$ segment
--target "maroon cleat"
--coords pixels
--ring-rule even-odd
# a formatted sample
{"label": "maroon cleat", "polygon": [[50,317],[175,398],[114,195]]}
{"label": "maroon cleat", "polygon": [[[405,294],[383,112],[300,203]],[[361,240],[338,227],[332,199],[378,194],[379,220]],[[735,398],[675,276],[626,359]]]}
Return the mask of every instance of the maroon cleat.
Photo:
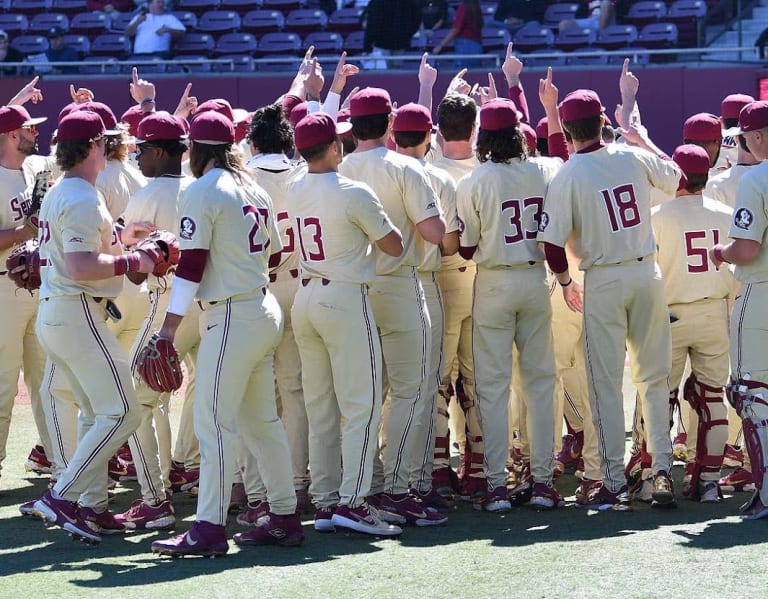
{"label": "maroon cleat", "polygon": [[567,434],[563,437],[562,448],[557,454],[555,458],[555,469],[564,472],[566,468],[577,465],[582,453],[584,442],[584,435],[583,430],[572,434]]}
{"label": "maroon cleat", "polygon": [[253,530],[234,534],[233,540],[238,545],[266,545],[297,546],[302,544],[304,537],[301,520],[297,513],[286,515],[278,515],[268,512],[266,516],[260,519]]}
{"label": "maroon cleat", "polygon": [[185,533],[163,540],[154,541],[151,546],[152,553],[173,557],[190,556],[206,556],[210,557],[223,556],[228,552],[228,545],[225,527],[198,520],[193,525],[191,529]]}
{"label": "maroon cleat", "polygon": [[383,493],[379,509],[381,519],[392,524],[411,524],[421,527],[441,525],[447,523],[448,517],[433,508],[424,506],[421,500],[408,493],[397,494]]}
{"label": "maroon cleat", "polygon": [[265,516],[269,513],[269,504],[266,500],[262,501],[257,500],[256,502],[248,504],[246,508],[239,513],[236,517],[236,523],[246,526],[256,526],[259,519]]}
{"label": "maroon cleat", "polygon": [[181,472],[175,470],[171,470],[169,478],[170,478],[171,488],[174,493],[183,492],[191,492],[193,488],[198,487],[200,471],[197,469],[195,470],[185,470]]}
{"label": "maroon cleat", "polygon": [[532,496],[530,500],[530,505],[538,509],[543,509],[548,510],[564,506],[565,502],[563,498],[554,486],[554,485],[541,482],[537,482],[533,484],[532,492]]}
{"label": "maroon cleat", "polygon": [[107,508],[100,512],[88,507],[81,507],[80,512],[82,517],[94,532],[106,535],[125,533],[126,527],[116,519],[114,515]]}
{"label": "maroon cleat", "polygon": [[151,505],[141,499],[135,500],[131,505],[128,511],[115,515],[115,520],[123,525],[126,529],[133,530],[153,530],[172,529],[175,525],[176,520],[173,506],[168,497],[157,505]]}
{"label": "maroon cleat", "polygon": [[88,542],[97,543],[101,541],[100,535],[92,529],[90,525],[84,520],[76,503],[52,496],[53,492],[49,489],[42,498],[36,501],[33,507],[34,514],[47,521],[59,526],[73,535]]}
{"label": "maroon cleat", "polygon": [[25,463],[25,472],[32,472],[39,475],[50,474],[52,471],[52,465],[47,456],[42,445],[35,445],[32,449]]}

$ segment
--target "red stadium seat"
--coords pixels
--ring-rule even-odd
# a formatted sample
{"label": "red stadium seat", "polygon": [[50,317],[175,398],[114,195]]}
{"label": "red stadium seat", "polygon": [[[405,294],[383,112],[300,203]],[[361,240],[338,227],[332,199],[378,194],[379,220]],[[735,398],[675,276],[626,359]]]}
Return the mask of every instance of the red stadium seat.
{"label": "red stadium seat", "polygon": [[75,34],[68,34],[64,36],[64,44],[77,50],[82,59],[90,54],[90,39],[86,36]]}
{"label": "red stadium seat", "polygon": [[285,23],[285,19],[282,13],[276,10],[251,10],[242,19],[240,30],[256,34],[261,34],[281,31],[284,27]]}
{"label": "red stadium seat", "polygon": [[122,58],[130,54],[131,50],[130,38],[122,34],[112,33],[105,33],[94,38],[91,43],[90,53],[94,56],[108,56]]}
{"label": "red stadium seat", "polygon": [[363,9],[359,8],[343,8],[333,12],[328,19],[327,30],[346,33],[362,29],[362,23]]}
{"label": "red stadium seat", "polygon": [[30,33],[45,33],[52,27],[60,27],[66,31],[69,29],[69,20],[66,14],[62,13],[42,13],[40,14],[35,14],[30,21],[28,31]]}
{"label": "red stadium seat", "polygon": [[187,11],[192,12],[199,16],[208,11],[218,9],[219,5],[219,0],[177,0],[174,7],[177,11]]}
{"label": "red stadium seat", "polygon": [[257,46],[257,41],[255,35],[248,33],[225,33],[217,40],[214,52],[217,54],[252,54],[256,52]]}
{"label": "red stadium seat", "polygon": [[70,32],[77,33],[90,36],[92,38],[106,32],[108,28],[108,19],[104,13],[93,13],[85,12],[76,14],[70,19]]}
{"label": "red stadium seat", "polygon": [[43,13],[50,12],[52,8],[52,0],[10,0],[9,12],[16,12],[31,16],[38,13]]}
{"label": "red stadium seat", "polygon": [[648,24],[658,22],[666,16],[667,12],[667,8],[663,1],[655,0],[641,0],[632,4],[627,15],[623,20],[628,24],[634,25],[639,29]]}
{"label": "red stadium seat", "polygon": [[173,49],[175,54],[180,55],[209,55],[215,50],[215,44],[213,36],[209,33],[193,32],[188,32],[176,42]]}
{"label": "red stadium seat", "polygon": [[307,49],[310,45],[315,47],[315,53],[340,54],[343,48],[343,38],[339,33],[333,32],[314,32],[308,34],[304,39],[303,47]]}
{"label": "red stadium seat", "polygon": [[10,46],[14,48],[24,55],[44,53],[50,46],[46,37],[39,35],[21,35],[16,37],[11,41]]}
{"label": "red stadium seat", "polygon": [[597,30],[588,27],[584,28],[580,27],[570,27],[559,32],[555,39],[554,47],[567,52],[578,48],[592,45],[597,40]]}
{"label": "red stadium seat", "polygon": [[585,56],[575,56],[567,55],[566,60],[568,65],[608,65],[608,56],[603,48],[590,47],[589,47],[575,49],[574,52],[583,53],[589,53]]}
{"label": "red stadium seat", "polygon": [[18,13],[0,13],[0,29],[11,35],[18,34],[22,34],[26,33],[29,27],[29,21],[25,15]]}
{"label": "red stadium seat", "polygon": [[286,17],[285,22],[285,29],[299,33],[305,33],[324,30],[328,21],[327,15],[321,10],[303,9],[297,9],[289,12]]}
{"label": "red stadium seat", "polygon": [[545,11],[542,23],[545,27],[558,28],[561,21],[566,20],[572,20],[576,18],[576,15],[579,9],[579,3],[556,3],[548,6]]}
{"label": "red stadium seat", "polygon": [[542,26],[525,26],[517,31],[513,39],[515,49],[522,53],[529,53],[537,50],[550,48],[553,46],[555,37],[553,32],[550,28]]}
{"label": "red stadium seat", "polygon": [[263,56],[282,54],[290,55],[299,53],[301,49],[301,39],[299,35],[295,33],[279,32],[268,33],[261,37],[258,44],[257,54]]}
{"label": "red stadium seat", "polygon": [[607,50],[614,50],[628,46],[636,41],[638,37],[638,33],[637,28],[633,25],[609,25],[599,32],[597,43]]}
{"label": "red stadium seat", "polygon": [[197,15],[193,12],[189,11],[174,11],[172,14],[184,25],[187,31],[193,31],[197,29],[198,19]]}
{"label": "red stadium seat", "polygon": [[240,29],[241,21],[239,14],[237,12],[224,10],[214,10],[203,13],[198,20],[197,30],[201,32],[217,33],[228,32],[234,32]]}
{"label": "red stadium seat", "polygon": [[52,10],[56,12],[64,13],[68,15],[73,15],[87,10],[87,5],[86,0],[53,0]]}

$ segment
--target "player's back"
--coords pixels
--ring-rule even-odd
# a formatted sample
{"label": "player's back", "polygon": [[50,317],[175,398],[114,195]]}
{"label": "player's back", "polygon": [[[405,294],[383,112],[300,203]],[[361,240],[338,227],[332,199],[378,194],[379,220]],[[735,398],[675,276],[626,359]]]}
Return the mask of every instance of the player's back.
{"label": "player's back", "polygon": [[733,286],[733,278],[727,268],[715,269],[708,257],[708,249],[718,243],[724,242],[727,237],[732,217],[732,210],[715,200],[697,194],[679,197],[654,209],[652,215],[652,222],[658,248],[657,260],[662,271],[668,304],[690,303],[705,299],[721,299],[728,296]]}
{"label": "player's back", "polygon": [[714,199],[732,208],[735,207],[737,189],[740,179],[755,165],[748,165],[736,164],[730,168],[709,179],[705,188],[704,195]]}
{"label": "player's back", "polygon": [[[292,179],[296,176],[296,172],[292,165],[288,163],[286,170],[268,170],[255,167],[253,171],[258,185],[268,194],[272,202],[276,221],[283,247],[280,264],[271,271],[275,273],[298,268],[299,264],[298,248],[295,239],[295,234],[293,224],[289,218],[287,203],[287,188]],[[310,191],[312,197],[317,198],[314,192]]]}
{"label": "player's back", "polygon": [[147,184],[147,180],[138,169],[126,162],[119,160],[108,160],[105,169],[97,176],[96,187],[102,194],[112,217],[116,219],[123,215],[124,211],[131,196]]}

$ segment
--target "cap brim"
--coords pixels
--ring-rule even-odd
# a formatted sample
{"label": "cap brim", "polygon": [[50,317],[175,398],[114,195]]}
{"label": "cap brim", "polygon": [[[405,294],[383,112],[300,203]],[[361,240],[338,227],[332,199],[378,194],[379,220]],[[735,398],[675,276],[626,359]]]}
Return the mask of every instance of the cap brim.
{"label": "cap brim", "polygon": [[727,137],[732,137],[738,135],[739,135],[743,132],[739,126],[735,126],[730,128],[722,130],[722,136],[724,137],[729,136]]}
{"label": "cap brim", "polygon": [[336,134],[340,136],[344,135],[348,133],[352,130],[352,124],[348,122],[337,122],[335,126],[336,130]]}
{"label": "cap brim", "polygon": [[163,139],[165,140],[157,139],[149,140],[145,139],[133,138],[132,143],[138,145],[149,142],[158,141],[188,141],[188,134],[183,135],[172,139]]}
{"label": "cap brim", "polygon": [[194,139],[193,141],[198,144],[213,145],[231,145],[235,143],[234,141],[226,141],[210,140]]}
{"label": "cap brim", "polygon": [[121,134],[123,130],[117,129],[106,129],[103,134],[105,136],[116,136]]}
{"label": "cap brim", "polygon": [[34,117],[36,118],[31,118],[24,122],[22,126],[35,126],[40,124],[48,120],[48,118],[46,117]]}

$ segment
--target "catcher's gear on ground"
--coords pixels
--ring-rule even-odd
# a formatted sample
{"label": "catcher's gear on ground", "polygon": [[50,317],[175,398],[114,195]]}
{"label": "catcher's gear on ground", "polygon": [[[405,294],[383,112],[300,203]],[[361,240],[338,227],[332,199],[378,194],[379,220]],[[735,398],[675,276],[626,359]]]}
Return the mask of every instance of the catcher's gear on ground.
{"label": "catcher's gear on ground", "polygon": [[32,224],[35,228],[39,228],[39,213],[43,199],[45,195],[50,187],[52,179],[52,175],[51,171],[45,170],[36,174],[32,193],[28,204],[23,207],[25,221]]}
{"label": "catcher's gear on ground", "polygon": [[152,389],[158,392],[171,392],[177,390],[183,382],[183,373],[181,367],[181,361],[171,340],[161,337],[156,332],[151,338],[146,347],[143,348],[139,354],[137,362],[137,370],[144,382]]}
{"label": "catcher's gear on ground", "polygon": [[155,265],[152,274],[158,277],[162,277],[173,271],[178,264],[180,256],[180,251],[178,241],[175,235],[169,231],[157,230],[136,244],[134,249],[144,253],[152,259]]}
{"label": "catcher's gear on ground", "polygon": [[32,240],[28,240],[13,250],[6,260],[6,268],[8,276],[19,288],[24,289],[30,292],[39,288],[41,284],[40,262],[39,247],[36,241]]}

